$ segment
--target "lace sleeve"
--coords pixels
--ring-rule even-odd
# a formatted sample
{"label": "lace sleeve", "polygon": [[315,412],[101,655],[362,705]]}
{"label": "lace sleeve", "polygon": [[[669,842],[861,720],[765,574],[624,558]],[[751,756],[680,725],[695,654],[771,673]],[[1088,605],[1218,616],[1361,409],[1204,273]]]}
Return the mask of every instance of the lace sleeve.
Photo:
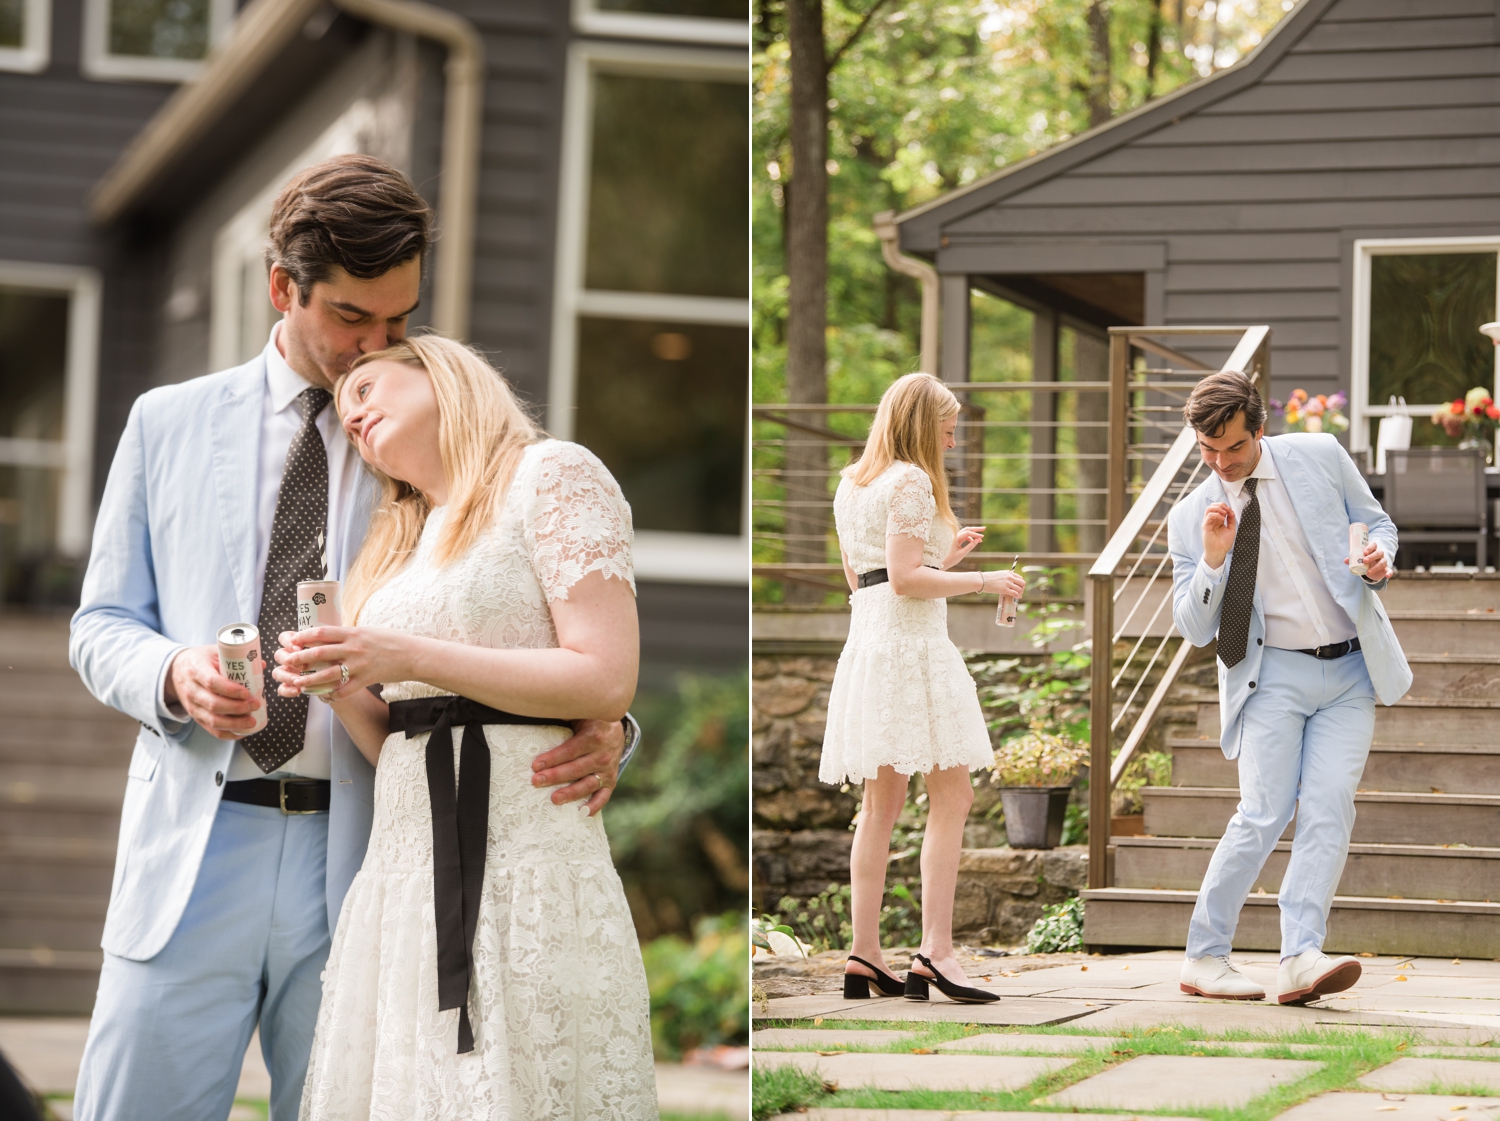
{"label": "lace sleeve", "polygon": [[913,465],[906,465],[891,494],[887,518],[886,536],[900,534],[926,541],[936,512],[936,503],[930,479],[925,471]]}
{"label": "lace sleeve", "polygon": [[527,500],[526,537],[536,574],[548,601],[567,600],[569,589],[593,570],[627,581],[634,592],[632,553],[633,529],[630,508],[614,478],[594,454],[577,444],[553,440],[534,453],[539,460],[524,480],[534,490]]}

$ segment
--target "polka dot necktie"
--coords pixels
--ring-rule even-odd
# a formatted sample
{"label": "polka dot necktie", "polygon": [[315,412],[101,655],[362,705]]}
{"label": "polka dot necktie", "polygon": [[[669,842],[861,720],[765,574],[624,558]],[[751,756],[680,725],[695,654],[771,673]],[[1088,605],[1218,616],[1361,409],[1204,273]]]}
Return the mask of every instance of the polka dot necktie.
{"label": "polka dot necktie", "polygon": [[[329,473],[326,449],[315,420],[332,399],[329,391],[312,386],[298,395],[295,402],[303,422],[291,443],[284,467],[273,520],[258,623],[267,667],[274,667],[281,632],[296,630],[296,588],[299,581],[323,579],[327,570],[326,537]],[[309,699],[305,694],[292,699],[281,697],[270,679],[265,690],[268,723],[264,729],[240,741],[263,773],[272,773],[304,748]]]}
{"label": "polka dot necktie", "polygon": [[1245,658],[1257,575],[1261,520],[1256,490],[1258,479],[1248,478],[1244,485],[1250,497],[1240,517],[1221,612],[1218,636],[1218,656],[1226,667],[1233,667]]}

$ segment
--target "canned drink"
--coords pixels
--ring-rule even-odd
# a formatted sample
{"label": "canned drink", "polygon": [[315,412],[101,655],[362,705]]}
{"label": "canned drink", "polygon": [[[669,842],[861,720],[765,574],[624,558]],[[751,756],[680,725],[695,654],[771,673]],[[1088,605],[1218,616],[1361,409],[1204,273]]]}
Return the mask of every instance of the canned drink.
{"label": "canned drink", "polygon": [[[265,667],[258,628],[249,623],[234,623],[221,628],[217,635],[221,671],[229,680],[247,687],[257,697],[264,701]],[[252,714],[256,724],[246,736],[264,729],[267,722],[267,707],[263,704]]]}
{"label": "canned drink", "polygon": [[1012,627],[1016,625],[1017,617],[1017,600],[1011,597],[1002,597],[999,603],[995,621],[997,626]]}
{"label": "canned drink", "polygon": [[[340,582],[334,580],[300,581],[297,587],[297,621],[299,631],[321,626],[342,626]],[[328,684],[303,689],[308,694],[328,694],[334,692],[337,686]],[[327,667],[331,663],[315,663],[307,673],[315,673]]]}
{"label": "canned drink", "polygon": [[1352,574],[1363,576],[1368,572],[1368,566],[1364,564],[1362,559],[1369,542],[1369,529],[1365,523],[1352,523],[1349,528],[1349,570]]}

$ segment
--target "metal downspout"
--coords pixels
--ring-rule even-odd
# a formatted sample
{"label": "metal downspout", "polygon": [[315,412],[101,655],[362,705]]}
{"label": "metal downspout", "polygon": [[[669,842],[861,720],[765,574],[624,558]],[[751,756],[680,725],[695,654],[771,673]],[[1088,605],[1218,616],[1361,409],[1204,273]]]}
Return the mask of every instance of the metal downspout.
{"label": "metal downspout", "polygon": [[920,338],[920,369],[940,378],[942,374],[939,368],[940,314],[940,290],[938,273],[933,265],[914,257],[903,255],[898,248],[899,233],[895,221],[895,211],[888,210],[876,214],[873,219],[874,229],[880,239],[883,257],[888,266],[896,272],[919,279],[922,289],[922,308]]}

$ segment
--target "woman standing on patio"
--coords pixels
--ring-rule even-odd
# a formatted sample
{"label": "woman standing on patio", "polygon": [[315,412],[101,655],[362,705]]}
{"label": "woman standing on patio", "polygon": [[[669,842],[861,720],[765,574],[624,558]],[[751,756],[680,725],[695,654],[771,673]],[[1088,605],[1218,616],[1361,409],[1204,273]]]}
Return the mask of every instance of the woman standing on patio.
{"label": "woman standing on patio", "polygon": [[[946,597],[980,591],[1020,598],[1025,582],[1013,572],[947,572],[983,540],[983,527],[959,527],[949,504],[942,452],[954,447],[960,405],[954,395],[932,375],[914,372],[895,381],[881,399],[863,455],[845,469],[833,505],[852,608],[849,636],[832,685],[819,777],[826,784],[863,783],[865,788],[851,855],[853,944],[845,976],[845,997],[868,997],[871,982],[884,994],[926,1000],[930,983],[954,1001],[996,1001],[997,995],[971,987],[952,947],[952,914],[963,827],[974,797],[968,773],[991,765],[991,746],[972,677],[946,630]],[[878,926],[893,827],[905,801],[908,777],[923,773],[930,805],[921,857],[923,938],[904,985],[884,965]]]}

